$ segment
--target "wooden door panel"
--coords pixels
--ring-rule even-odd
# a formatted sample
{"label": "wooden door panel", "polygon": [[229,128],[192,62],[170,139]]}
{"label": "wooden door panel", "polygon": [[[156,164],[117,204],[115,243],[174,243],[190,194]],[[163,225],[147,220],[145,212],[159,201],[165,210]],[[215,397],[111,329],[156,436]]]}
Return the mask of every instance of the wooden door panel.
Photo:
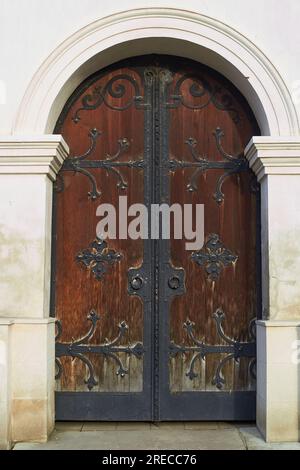
{"label": "wooden door panel", "polygon": [[[140,298],[128,294],[127,272],[131,268],[140,266],[143,262],[143,240],[133,240],[107,239],[105,248],[101,242],[96,240],[96,226],[100,218],[95,214],[98,204],[110,203],[117,207],[119,195],[127,195],[129,204],[144,202],[144,169],[133,164],[143,160],[144,148],[143,136],[144,128],[143,111],[135,106],[135,97],[142,94],[140,75],[132,70],[118,69],[97,79],[73,100],[61,121],[60,131],[70,144],[71,152],[69,159],[84,155],[89,148],[93,151],[78,164],[100,161],[108,163],[106,167],[100,168],[82,167],[86,173],[72,171],[72,167],[65,166],[61,172],[63,186],[56,196],[56,216],[57,238],[56,242],[55,317],[61,321],[62,333],[58,341],[67,344],[82,337],[91,327],[91,319],[86,318],[92,310],[99,316],[92,337],[88,340],[89,345],[109,344],[121,335],[115,346],[124,347],[143,342],[143,304]],[[60,357],[62,373],[57,380],[57,390],[63,391],[100,392],[140,392],[143,388],[143,357],[123,352],[111,352],[108,347],[108,354],[86,353],[84,361],[79,357]],[[109,249],[114,258],[109,262],[105,261]],[[98,261],[90,257],[94,255],[105,255]],[[92,374],[86,361],[91,364]],[[125,162],[131,162],[127,168]]]}
{"label": "wooden door panel", "polygon": [[[170,308],[170,338],[175,344],[187,346],[191,349],[170,358],[170,388],[172,392],[218,390],[218,384],[223,391],[250,390],[255,388],[255,380],[249,368],[250,358],[241,358],[239,362],[232,360],[226,362],[220,373],[225,382],[215,384],[218,365],[226,358],[226,354],[217,353],[195,358],[195,353],[191,348],[197,346],[191,336],[207,345],[227,345],[218,334],[213,314],[221,308],[225,315],[223,326],[229,338],[246,342],[252,340],[249,336],[249,325],[257,315],[256,251],[257,247],[257,195],[253,188],[254,176],[249,169],[229,175],[218,189],[218,180],[228,169],[201,169],[201,158],[211,162],[231,162],[224,153],[234,157],[243,155],[243,150],[253,134],[257,133],[256,125],[249,117],[249,109],[237,93],[233,94],[229,85],[204,67],[198,66],[191,70],[187,67],[176,73],[169,89],[169,96],[179,94],[175,84],[180,83],[181,102],[169,110],[169,153],[172,161],[198,165],[181,169],[180,164],[170,175],[170,203],[189,204],[205,204],[205,241],[209,242],[213,233],[217,235],[220,243],[237,258],[226,266],[220,265],[220,273],[207,272],[211,266],[208,262],[200,267],[185,248],[185,240],[171,240],[171,263],[175,266],[184,268],[186,277],[186,293],[173,299]],[[193,322],[193,327],[189,333],[186,327],[186,321]],[[204,246],[201,252],[208,253]]]}
{"label": "wooden door panel", "polygon": [[[196,393],[194,401],[190,401],[189,392],[207,392],[207,407],[217,403],[216,393],[225,398],[245,391],[244,411],[249,401],[249,417],[254,412],[253,401],[247,398],[250,391],[255,398],[255,353],[254,320],[260,315],[259,294],[259,248],[260,244],[259,203],[259,192],[255,178],[243,156],[244,148],[252,136],[260,133],[248,105],[235,89],[224,79],[205,67],[193,64],[192,70],[187,64],[176,68],[171,66],[172,77],[165,93],[168,113],[168,147],[162,159],[169,159],[169,204],[204,204],[205,213],[204,222],[205,244],[203,248],[193,253],[185,250],[186,240],[170,240],[170,264],[176,268],[183,268],[185,275],[185,294],[173,296],[169,304],[169,327],[170,348],[168,374],[161,379],[169,381],[169,392],[174,395],[174,401],[164,386],[161,393],[168,409],[170,403],[184,410],[187,416],[198,403],[205,399]],[[245,356],[236,353],[237,344],[245,344]],[[163,419],[167,414],[176,418],[172,411],[162,412]],[[223,251],[226,255],[223,262],[219,256]],[[201,409],[199,416],[204,415]]]}

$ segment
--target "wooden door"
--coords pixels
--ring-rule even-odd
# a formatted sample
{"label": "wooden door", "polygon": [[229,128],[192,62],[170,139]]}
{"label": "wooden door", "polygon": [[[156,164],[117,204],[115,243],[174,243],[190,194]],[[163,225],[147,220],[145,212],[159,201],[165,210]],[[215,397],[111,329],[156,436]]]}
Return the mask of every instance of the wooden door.
{"label": "wooden door", "polygon": [[[258,134],[258,129],[248,105],[235,88],[224,78],[200,64],[178,58],[146,56],[116,64],[90,77],[72,95],[59,118],[55,132],[63,135],[70,147],[70,156],[64,164],[56,184],[53,225],[52,311],[57,320],[56,358],[57,372],[56,419],[127,420],[221,420],[255,419],[255,336],[254,321],[260,314],[259,193],[257,183],[243,155],[243,149],[251,137]],[[117,222],[116,237],[103,241],[96,237],[97,205],[107,203],[113,204],[119,213],[119,195],[127,195],[127,205],[142,203],[150,210],[151,204],[205,204],[205,244],[201,250],[186,251],[184,239],[171,239],[125,239]]]}

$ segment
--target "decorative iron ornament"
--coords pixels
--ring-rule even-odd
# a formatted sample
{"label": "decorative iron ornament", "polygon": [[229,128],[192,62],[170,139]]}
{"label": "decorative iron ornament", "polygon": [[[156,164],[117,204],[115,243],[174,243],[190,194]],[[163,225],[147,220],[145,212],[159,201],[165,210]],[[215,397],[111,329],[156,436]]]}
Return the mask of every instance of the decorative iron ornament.
{"label": "decorative iron ornament", "polygon": [[101,196],[101,191],[98,189],[96,180],[93,174],[88,169],[103,169],[117,178],[117,187],[122,190],[126,189],[128,185],[118,168],[129,168],[144,169],[144,160],[126,161],[123,162],[118,160],[121,155],[129,149],[129,143],[126,137],[118,140],[118,149],[114,155],[106,155],[105,160],[87,160],[87,157],[93,153],[96,147],[97,139],[103,134],[96,129],[91,129],[88,135],[90,138],[91,142],[89,147],[85,153],[79,156],[70,157],[65,160],[61,171],[72,171],[83,174],[90,180],[91,186],[91,191],[88,192],[88,196],[93,200],[94,200]]}
{"label": "decorative iron ornament", "polygon": [[216,281],[223,269],[227,266],[235,264],[238,259],[238,256],[232,253],[229,249],[225,248],[223,244],[220,240],[219,235],[215,234],[210,234],[204,247],[200,250],[192,253],[191,258],[194,262],[196,262],[199,266],[204,267],[208,276],[212,281]]}
{"label": "decorative iron ornament", "polygon": [[[103,104],[113,110],[119,111],[123,111],[129,108],[133,105],[137,108],[141,108],[145,106],[143,96],[141,96],[139,86],[136,80],[132,76],[124,74],[118,74],[110,79],[104,86],[95,86],[91,93],[84,95],[81,101],[81,106],[76,111],[72,119],[75,123],[79,122],[81,118],[80,115],[82,111],[87,111],[94,110]],[[114,105],[108,101],[108,97],[115,99],[120,99],[125,97],[128,87],[133,89],[133,96],[127,100],[127,102],[121,106]]]}
{"label": "decorative iron ornament", "polygon": [[209,170],[226,170],[217,180],[215,192],[213,196],[217,203],[220,204],[223,202],[225,197],[222,191],[222,185],[228,176],[245,171],[249,169],[248,163],[242,152],[235,157],[229,154],[223,149],[221,141],[225,134],[219,127],[212,133],[215,137],[217,149],[224,158],[224,161],[212,161],[207,159],[207,157],[202,157],[196,152],[197,140],[191,137],[186,142],[191,152],[193,161],[189,161],[174,159],[170,159],[168,162],[169,169],[172,171],[176,171],[178,169],[191,168],[195,168],[195,169],[187,185],[187,190],[193,192],[198,191],[198,186],[197,179],[199,175],[204,173]]}
{"label": "decorative iron ornament", "polygon": [[138,268],[129,268],[127,275],[128,279],[128,284],[127,291],[129,295],[139,296],[143,302],[148,302],[151,298],[150,280],[149,271],[149,267],[145,264]]}
{"label": "decorative iron ornament", "polygon": [[[234,122],[238,124],[241,120],[238,110],[234,106],[234,102],[230,94],[219,85],[213,86],[208,83],[204,78],[193,74],[188,74],[181,76],[175,85],[174,92],[170,97],[170,101],[166,104],[168,108],[175,108],[182,105],[190,109],[203,109],[211,103],[218,109],[222,111],[226,111],[230,113]],[[196,104],[189,103],[186,97],[186,93],[182,95],[181,90],[183,85],[188,79],[193,81],[189,88],[189,92],[193,98],[197,98],[203,101]]]}
{"label": "decorative iron ornament", "polygon": [[185,269],[181,267],[174,267],[171,262],[167,262],[161,269],[161,273],[165,280],[164,284],[165,285],[161,287],[164,300],[170,300],[174,296],[183,295],[186,291],[186,284],[185,286],[186,276]]}
{"label": "decorative iron ornament", "polygon": [[96,237],[96,239],[90,244],[89,248],[83,250],[76,255],[76,260],[84,265],[87,269],[91,270],[93,274],[97,280],[101,280],[106,272],[108,268],[117,262],[122,258],[122,254],[108,248],[106,241]]}
{"label": "decorative iron ornament", "polygon": [[93,364],[86,355],[90,353],[102,355],[106,358],[110,358],[114,360],[118,367],[116,374],[123,378],[128,372],[118,355],[120,353],[124,353],[130,356],[134,356],[140,359],[144,353],[144,348],[142,343],[138,342],[132,345],[119,345],[128,330],[128,326],[124,320],[118,326],[119,331],[116,338],[110,341],[106,339],[104,343],[96,345],[88,343],[96,330],[96,326],[100,318],[93,309],[86,318],[91,322],[91,326],[87,334],[77,340],[73,340],[69,343],[64,343],[58,341],[62,333],[62,326],[60,321],[56,321],[57,331],[55,351],[56,359],[57,373],[54,379],[60,379],[63,372],[63,367],[60,358],[64,356],[70,356],[74,359],[78,359],[86,365],[88,370],[88,378],[84,381],[90,391],[99,384],[96,378]]}
{"label": "decorative iron ornament", "polygon": [[178,345],[173,342],[170,343],[169,352],[170,356],[174,358],[179,354],[183,354],[191,352],[194,353],[187,371],[186,376],[193,380],[199,375],[195,372],[195,362],[200,359],[204,360],[210,354],[227,354],[218,364],[211,384],[215,386],[219,389],[223,389],[225,381],[222,371],[226,363],[233,359],[238,362],[241,357],[253,358],[249,364],[249,371],[252,377],[256,379],[255,367],[256,363],[256,348],[255,325],[255,319],[251,320],[249,327],[249,342],[242,342],[229,338],[225,333],[222,324],[225,319],[225,313],[219,308],[213,315],[216,324],[218,335],[227,345],[209,345],[200,340],[195,337],[194,332],[195,323],[187,319],[183,326],[187,332],[188,338],[192,341],[193,346]]}

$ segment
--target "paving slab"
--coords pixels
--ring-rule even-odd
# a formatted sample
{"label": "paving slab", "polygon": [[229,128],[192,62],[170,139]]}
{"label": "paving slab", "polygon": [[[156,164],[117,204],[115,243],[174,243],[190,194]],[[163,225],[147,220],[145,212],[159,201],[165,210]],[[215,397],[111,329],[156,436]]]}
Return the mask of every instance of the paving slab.
{"label": "paving slab", "polygon": [[[116,430],[117,428],[118,423],[110,422],[88,422],[83,424],[81,431],[82,429],[82,432],[91,431],[101,431]],[[57,426],[56,429],[57,430],[58,430]]]}
{"label": "paving slab", "polygon": [[47,443],[17,443],[13,450],[148,450],[300,450],[300,443],[278,443],[274,444],[266,443],[255,426],[248,423],[207,423],[203,422],[167,423],[152,424],[148,423],[56,423],[56,428]]}
{"label": "paving slab", "polygon": [[51,436],[48,442],[43,444],[35,443],[19,443],[15,445],[14,450],[125,450],[210,450],[244,450],[245,446],[237,429],[211,430],[201,430],[165,429],[149,430],[119,430],[85,431],[81,432],[77,431],[55,431]]}
{"label": "paving slab", "polygon": [[291,442],[285,443],[267,443],[263,440],[261,435],[256,427],[252,426],[250,427],[243,427],[239,428],[239,432],[244,440],[245,445],[248,450],[300,450],[300,443],[296,442],[296,443]]}
{"label": "paving slab", "polygon": [[83,426],[88,423],[79,422],[75,422],[57,422],[55,426],[55,429],[59,431],[82,431]]}

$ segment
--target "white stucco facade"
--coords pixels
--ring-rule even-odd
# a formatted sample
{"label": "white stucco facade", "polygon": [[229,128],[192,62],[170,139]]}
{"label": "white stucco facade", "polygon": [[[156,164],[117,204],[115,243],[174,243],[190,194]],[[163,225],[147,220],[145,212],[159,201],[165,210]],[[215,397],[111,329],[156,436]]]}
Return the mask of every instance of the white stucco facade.
{"label": "white stucco facade", "polygon": [[[1,44],[6,45],[0,50],[1,65],[1,78],[6,87],[6,104],[1,104],[0,133],[5,135],[17,132],[15,126],[21,101],[34,75],[54,50],[70,37],[98,20],[106,18],[109,23],[111,15],[135,9],[134,16],[148,14],[153,16],[153,8],[162,8],[177,17],[175,10],[183,7],[173,0],[163,2],[154,0],[150,2],[137,0],[124,0],[120,6],[94,0],[88,0],[84,2],[67,0],[63,1],[43,2],[43,6],[36,0],[15,1],[1,0]],[[298,96],[298,102],[294,104],[300,114],[299,82],[300,68],[298,59],[300,38],[299,28],[297,27],[300,10],[299,2],[289,0],[283,4],[276,4],[276,9],[272,0],[245,2],[230,0],[224,2],[220,0],[204,1],[187,0],[184,5],[183,13],[200,14],[219,21],[235,30],[255,45],[277,70],[287,87],[289,93]],[[160,37],[163,37],[163,27],[169,22],[156,20],[156,24],[162,31]],[[134,38],[139,38],[139,30],[135,28]]]}
{"label": "white stucco facade", "polygon": [[[299,27],[300,3],[294,0],[274,4],[274,0],[255,0],[248,2],[233,0],[186,1],[183,8],[175,1],[146,1],[128,0],[115,5],[94,0],[43,0],[1,0],[0,5],[0,169],[0,388],[0,447],[9,448],[12,442],[20,440],[45,440],[52,430],[54,419],[54,327],[49,308],[52,183],[69,149],[61,137],[51,135],[57,118],[68,97],[87,76],[104,66],[126,57],[150,53],[162,53],[185,56],[206,64],[228,77],[247,98],[261,129],[261,137],[254,136],[246,150],[246,155],[262,186],[262,266],[264,319],[258,323],[258,367],[257,426],[268,441],[298,440],[300,429],[298,420],[300,395],[298,381],[299,365],[292,361],[293,345],[299,337],[300,313],[300,244],[299,240],[300,214],[299,208],[300,188],[300,35]],[[44,341],[31,341],[35,334]],[[278,343],[284,354],[278,355]],[[27,352],[26,358],[21,356],[24,348]],[[282,426],[284,421],[290,422],[288,427]],[[41,359],[30,361],[28,357]]]}

